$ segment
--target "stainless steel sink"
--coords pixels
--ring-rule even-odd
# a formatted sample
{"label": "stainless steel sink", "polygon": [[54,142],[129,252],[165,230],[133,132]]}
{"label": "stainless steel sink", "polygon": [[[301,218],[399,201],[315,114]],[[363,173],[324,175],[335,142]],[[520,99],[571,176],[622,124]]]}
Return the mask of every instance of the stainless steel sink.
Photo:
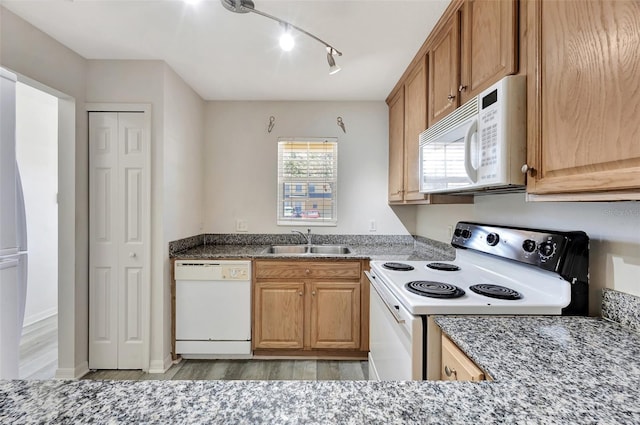
{"label": "stainless steel sink", "polygon": [[350,254],[351,252],[349,247],[341,245],[271,245],[261,252],[264,254],[274,254],[297,255],[309,255],[313,254],[318,255],[333,255],[340,254],[338,255]]}
{"label": "stainless steel sink", "polygon": [[306,254],[308,251],[308,245],[272,245],[265,249],[262,253],[269,254]]}
{"label": "stainless steel sink", "polygon": [[352,251],[348,247],[339,245],[313,245],[309,247],[309,252],[313,254],[348,254]]}

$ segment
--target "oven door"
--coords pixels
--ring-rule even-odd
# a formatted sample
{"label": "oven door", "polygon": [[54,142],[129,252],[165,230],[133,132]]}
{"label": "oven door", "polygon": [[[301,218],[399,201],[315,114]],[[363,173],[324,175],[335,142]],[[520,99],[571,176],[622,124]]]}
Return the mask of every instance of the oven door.
{"label": "oven door", "polygon": [[423,329],[421,317],[412,315],[397,301],[379,278],[365,272],[371,284],[370,299],[370,342],[369,363],[369,380],[423,380]]}

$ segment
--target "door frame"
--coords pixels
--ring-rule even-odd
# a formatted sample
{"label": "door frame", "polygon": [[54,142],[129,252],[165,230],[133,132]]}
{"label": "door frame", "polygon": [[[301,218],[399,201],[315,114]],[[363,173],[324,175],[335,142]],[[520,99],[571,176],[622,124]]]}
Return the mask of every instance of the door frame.
{"label": "door frame", "polygon": [[[141,309],[143,342],[142,343],[142,370],[148,373],[150,365],[151,309],[151,251],[151,179],[152,174],[151,165],[152,151],[151,124],[151,104],[145,103],[85,103],[85,108],[87,115],[87,131],[89,131],[88,118],[89,113],[94,112],[138,112],[144,114],[144,124],[148,141],[149,148],[145,160],[145,167],[148,171],[149,178],[146,181],[143,189],[146,198],[145,201],[149,208],[149,221],[143,226],[146,233],[145,259],[143,265],[147,271],[147,278],[142,285],[142,305]],[[89,298],[87,298],[87,308],[89,308]],[[87,321],[87,332],[89,325],[89,321]],[[90,187],[89,188],[89,197],[91,196]],[[89,179],[90,172],[87,177]]]}

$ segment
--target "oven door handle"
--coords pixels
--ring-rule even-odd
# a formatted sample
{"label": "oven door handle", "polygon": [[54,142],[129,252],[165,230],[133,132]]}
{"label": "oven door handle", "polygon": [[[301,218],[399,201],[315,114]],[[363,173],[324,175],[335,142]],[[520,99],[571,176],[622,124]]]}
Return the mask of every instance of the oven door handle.
{"label": "oven door handle", "polygon": [[382,293],[378,286],[378,284],[375,277],[371,275],[368,271],[364,271],[365,274],[369,280],[372,286],[383,302],[387,308],[398,324],[402,324],[405,323],[405,320],[401,318],[398,312],[399,308],[399,305],[392,305],[386,298]]}

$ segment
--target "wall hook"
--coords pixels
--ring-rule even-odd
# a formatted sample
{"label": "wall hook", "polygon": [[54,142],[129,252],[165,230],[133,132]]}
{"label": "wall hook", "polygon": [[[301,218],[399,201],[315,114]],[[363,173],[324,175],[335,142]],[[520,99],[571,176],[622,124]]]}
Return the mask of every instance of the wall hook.
{"label": "wall hook", "polygon": [[346,131],[344,123],[342,117],[338,116],[337,119],[337,125],[342,129],[345,134],[346,132]]}
{"label": "wall hook", "polygon": [[268,134],[269,132],[270,134],[273,129],[275,124],[275,118],[274,116],[270,116],[269,119],[268,130]]}

